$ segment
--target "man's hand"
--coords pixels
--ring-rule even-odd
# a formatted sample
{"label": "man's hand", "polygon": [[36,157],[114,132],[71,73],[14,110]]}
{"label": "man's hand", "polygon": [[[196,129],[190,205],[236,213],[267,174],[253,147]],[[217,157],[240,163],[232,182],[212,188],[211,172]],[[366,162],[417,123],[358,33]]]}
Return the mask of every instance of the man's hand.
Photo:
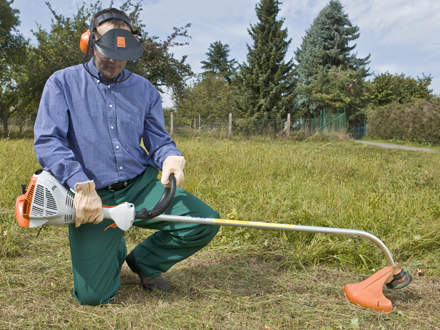
{"label": "man's hand", "polygon": [[79,227],[81,225],[85,223],[92,223],[96,224],[100,223],[103,219],[102,201],[95,189],[95,185],[93,181],[89,181],[87,182],[79,183],[75,185],[76,193],[74,199],[74,205],[76,213],[75,227]]}
{"label": "man's hand", "polygon": [[185,158],[182,156],[168,156],[163,163],[162,170],[161,182],[164,186],[169,187],[170,185],[169,178],[170,174],[174,174],[176,181],[176,186],[180,186],[184,180],[184,174],[183,170],[185,165]]}

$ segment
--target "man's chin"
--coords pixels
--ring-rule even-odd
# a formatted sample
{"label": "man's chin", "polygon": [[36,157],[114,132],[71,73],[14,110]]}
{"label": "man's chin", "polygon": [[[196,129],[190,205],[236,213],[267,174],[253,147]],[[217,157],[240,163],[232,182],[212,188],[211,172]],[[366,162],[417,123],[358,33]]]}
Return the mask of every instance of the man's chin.
{"label": "man's chin", "polygon": [[104,76],[107,80],[111,80],[116,78],[119,74],[119,72],[115,73],[116,72],[102,72]]}

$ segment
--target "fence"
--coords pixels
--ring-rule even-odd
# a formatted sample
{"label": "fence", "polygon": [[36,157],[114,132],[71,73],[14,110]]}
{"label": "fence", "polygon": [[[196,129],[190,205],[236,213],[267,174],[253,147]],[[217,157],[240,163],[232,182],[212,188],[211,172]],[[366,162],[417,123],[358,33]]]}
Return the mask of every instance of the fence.
{"label": "fence", "polygon": [[348,124],[347,117],[345,109],[342,113],[327,112],[324,110],[320,111],[320,113],[311,118],[304,119],[304,118],[299,119],[292,127],[297,130],[304,131],[306,135],[312,135],[318,132],[340,132],[345,133],[347,132]]}
{"label": "fence", "polygon": [[365,136],[367,135],[367,122],[364,122],[364,123],[352,127],[351,132],[353,138],[356,139],[361,139]]}
{"label": "fence", "polygon": [[5,131],[4,122],[1,123],[0,132],[0,137],[12,138],[29,137],[33,137],[33,133],[34,119],[27,119],[17,120],[14,118],[9,118],[7,124],[7,128]]}
{"label": "fence", "polygon": [[249,119],[237,118],[233,117],[232,113],[229,113],[227,117],[223,120],[215,119],[210,120],[202,119],[199,117],[191,119],[184,118],[180,118],[178,113],[170,112],[165,118],[166,129],[172,134],[176,135],[198,135],[203,134],[214,135],[224,137],[229,137],[233,135],[243,135],[245,136],[254,135],[277,136],[281,134],[289,134],[290,130],[286,131],[285,126],[290,127],[290,125],[285,123],[291,119],[285,119],[261,120],[257,121]]}
{"label": "fence", "polygon": [[170,112],[166,119],[166,126],[171,134],[180,135],[197,135],[203,133],[229,137],[233,135],[254,135],[277,136],[284,136],[288,137],[294,132],[303,132],[305,136],[309,136],[319,132],[337,132],[346,133],[348,128],[348,123],[345,109],[342,113],[335,113],[323,111],[311,118],[303,118],[292,121],[289,113],[285,119],[261,120],[257,121],[248,119],[238,118],[233,118],[233,114],[229,113],[227,120],[201,120],[200,116],[192,119],[181,119],[175,112]]}
{"label": "fence", "polygon": [[[223,120],[202,120],[199,116],[193,119],[179,118],[178,113],[172,112],[167,113],[165,117],[166,128],[171,134],[192,136],[203,134],[213,135],[222,137],[259,135],[276,137],[283,136],[288,137],[292,134],[298,134],[306,136],[312,135],[318,132],[337,132],[346,133],[348,128],[348,124],[346,112],[336,113],[323,111],[311,118],[303,118],[292,120],[289,113],[285,119],[261,120],[257,121],[244,118],[234,118],[231,113]],[[29,120],[24,121],[20,121],[9,120],[9,127],[7,136],[25,136],[32,135],[32,131],[33,121]],[[366,123],[362,126],[352,128],[351,133],[354,138],[362,138],[366,133]]]}

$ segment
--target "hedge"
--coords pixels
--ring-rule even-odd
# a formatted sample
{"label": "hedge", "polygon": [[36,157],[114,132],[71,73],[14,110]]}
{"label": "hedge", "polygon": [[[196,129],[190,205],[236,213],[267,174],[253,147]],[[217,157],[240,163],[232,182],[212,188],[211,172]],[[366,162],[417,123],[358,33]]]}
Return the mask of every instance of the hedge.
{"label": "hedge", "polygon": [[432,100],[417,100],[412,103],[403,104],[393,103],[373,109],[368,110],[368,136],[375,138],[388,139],[404,140],[421,143],[425,143],[435,145],[440,145],[440,99]]}

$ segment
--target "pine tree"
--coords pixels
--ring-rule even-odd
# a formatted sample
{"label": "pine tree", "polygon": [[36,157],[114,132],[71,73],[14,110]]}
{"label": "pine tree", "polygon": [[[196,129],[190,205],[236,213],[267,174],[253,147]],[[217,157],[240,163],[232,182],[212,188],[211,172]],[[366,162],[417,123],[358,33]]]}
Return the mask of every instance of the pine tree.
{"label": "pine tree", "polygon": [[[296,105],[310,114],[312,114],[328,104],[317,100],[332,99],[328,86],[320,85],[319,82],[329,81],[323,75],[329,75],[335,77],[335,72],[346,72],[341,77],[351,76],[353,78],[348,81],[349,85],[342,87],[346,90],[339,90],[337,94],[347,96],[346,100],[352,100],[349,96],[357,96],[362,88],[363,80],[368,74],[369,55],[364,58],[358,58],[354,50],[357,44],[350,44],[359,38],[359,27],[352,25],[347,14],[343,12],[343,7],[338,0],[331,0],[327,6],[323,8],[310,27],[306,32],[301,45],[295,52],[295,72],[297,80],[297,86]],[[325,97],[314,97],[313,92]]]}
{"label": "pine tree", "polygon": [[293,98],[292,74],[293,60],[286,62],[285,58],[291,39],[288,39],[287,29],[283,27],[284,19],[277,19],[281,2],[277,0],[262,0],[256,6],[256,12],[259,22],[248,29],[248,31],[253,40],[253,45],[248,47],[247,63],[242,64],[240,67],[239,87],[242,98],[240,103],[240,107],[244,116],[255,123],[264,120],[268,120],[284,118],[289,110],[289,107]]}
{"label": "pine tree", "polygon": [[236,65],[237,63],[235,59],[228,60],[230,51],[229,46],[230,45],[224,44],[220,41],[216,41],[211,43],[206,54],[207,60],[202,62],[202,69],[204,69],[204,74],[209,73],[214,73],[219,75],[223,77],[226,81],[231,82],[232,77],[236,70]]}

